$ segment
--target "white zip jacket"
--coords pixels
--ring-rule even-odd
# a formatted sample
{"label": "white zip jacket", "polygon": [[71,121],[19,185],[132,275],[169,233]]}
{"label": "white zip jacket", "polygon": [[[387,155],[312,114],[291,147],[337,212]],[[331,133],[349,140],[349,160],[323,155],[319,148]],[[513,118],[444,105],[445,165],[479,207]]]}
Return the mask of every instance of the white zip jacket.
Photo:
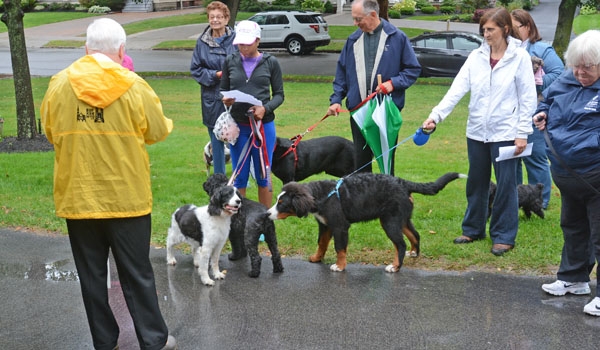
{"label": "white zip jacket", "polygon": [[470,92],[469,113],[466,130],[466,136],[470,139],[483,142],[492,142],[509,141],[519,138],[525,139],[533,132],[531,119],[537,105],[537,96],[531,60],[530,56],[525,49],[519,47],[521,43],[518,39],[508,36],[508,46],[504,55],[492,70],[490,63],[490,48],[488,43],[484,42],[480,47],[471,53],[454,80],[449,90],[437,106],[433,108],[429,116],[438,124],[446,118],[466,93]]}

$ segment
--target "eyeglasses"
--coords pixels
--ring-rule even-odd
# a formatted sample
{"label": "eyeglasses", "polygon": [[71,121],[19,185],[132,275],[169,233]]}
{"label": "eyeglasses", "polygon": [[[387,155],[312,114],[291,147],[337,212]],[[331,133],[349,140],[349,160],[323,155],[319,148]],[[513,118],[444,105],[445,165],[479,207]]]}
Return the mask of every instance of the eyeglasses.
{"label": "eyeglasses", "polygon": [[574,70],[581,70],[587,72],[591,72],[599,65],[597,64],[582,64],[580,65],[573,65],[572,68]]}
{"label": "eyeglasses", "polygon": [[220,15],[216,15],[214,16],[209,16],[209,20],[220,20],[224,19],[224,16]]}

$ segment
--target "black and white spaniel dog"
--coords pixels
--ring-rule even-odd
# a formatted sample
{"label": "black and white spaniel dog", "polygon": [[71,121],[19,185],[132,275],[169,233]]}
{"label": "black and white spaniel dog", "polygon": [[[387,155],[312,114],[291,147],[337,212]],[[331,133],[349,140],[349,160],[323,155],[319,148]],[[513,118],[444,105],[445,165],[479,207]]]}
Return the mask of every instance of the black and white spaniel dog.
{"label": "black and white spaniel dog", "polygon": [[346,259],[348,240],[348,231],[352,223],[379,219],[382,227],[395,246],[396,252],[393,263],[384,268],[388,272],[396,272],[401,268],[406,252],[406,245],[403,234],[407,236],[411,244],[411,255],[418,256],[419,252],[420,237],[411,220],[413,206],[412,193],[435,195],[450,182],[460,177],[463,178],[467,176],[453,172],[445,174],[434,182],[424,183],[416,183],[385,174],[360,173],[341,179],[340,181],[326,180],[301,183],[291,182],[283,186],[276,203],[269,211],[271,220],[284,219],[289,216],[305,217],[311,213],[317,220],[319,229],[317,252],[308,259],[312,262],[322,261],[332,237],[337,255],[337,262],[329,267],[333,271],[343,271],[348,263]]}
{"label": "black and white spaniel dog", "polygon": [[352,141],[338,136],[326,136],[313,139],[305,140],[300,141],[296,146],[291,149],[295,142],[288,139],[278,137],[273,155],[273,159],[271,163],[272,173],[277,177],[285,184],[292,181],[302,181],[310,176],[324,172],[327,174],[338,177],[342,177],[349,174],[354,171],[354,147]]}
{"label": "black and white spaniel dog", "polygon": [[215,282],[210,277],[208,271],[209,261],[214,279],[224,279],[226,275],[219,270],[219,259],[221,251],[226,242],[231,224],[231,217],[238,212],[242,205],[242,198],[239,192],[233,186],[223,186],[212,194],[208,205],[200,207],[190,204],[185,205],[177,209],[172,215],[171,225],[168,231],[167,240],[167,264],[175,265],[176,261],[173,251],[174,245],[185,242],[191,245],[194,264],[197,268],[203,285],[213,286]]}
{"label": "black and white spaniel dog", "polygon": [[[237,260],[245,257],[249,254],[251,266],[249,277],[257,277],[260,275],[262,259],[258,251],[258,247],[260,235],[264,234],[265,240],[271,253],[271,257],[274,273],[280,273],[284,270],[277,244],[277,240],[274,222],[269,219],[269,214],[266,207],[258,202],[242,197],[242,204],[239,213],[232,218],[231,227],[229,233],[229,237],[232,248],[232,252],[229,256],[229,260]],[[228,183],[228,178],[223,174],[214,174],[207,179],[203,186],[204,189],[210,196]]]}

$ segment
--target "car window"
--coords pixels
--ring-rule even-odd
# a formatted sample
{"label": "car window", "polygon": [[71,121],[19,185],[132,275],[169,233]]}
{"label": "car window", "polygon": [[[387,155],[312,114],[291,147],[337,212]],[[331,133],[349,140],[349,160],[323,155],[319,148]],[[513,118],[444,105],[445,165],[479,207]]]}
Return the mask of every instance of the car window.
{"label": "car window", "polygon": [[446,38],[440,37],[430,37],[415,42],[415,47],[431,48],[446,49]]}
{"label": "car window", "polygon": [[319,15],[314,15],[312,16],[315,21],[319,23],[325,23],[325,20]]}
{"label": "car window", "polygon": [[265,15],[256,15],[248,19],[250,20],[257,23],[257,24],[262,25],[266,24],[267,18],[267,16]]}
{"label": "car window", "polygon": [[465,37],[453,37],[452,40],[453,48],[456,50],[466,50],[471,51],[478,48],[480,45],[480,43],[476,41],[469,39]]}
{"label": "car window", "polygon": [[320,21],[312,15],[306,14],[301,14],[293,16],[301,23],[320,23]]}
{"label": "car window", "polygon": [[286,15],[269,15],[267,18],[266,24],[279,24],[277,25],[287,24],[290,22],[289,21]]}

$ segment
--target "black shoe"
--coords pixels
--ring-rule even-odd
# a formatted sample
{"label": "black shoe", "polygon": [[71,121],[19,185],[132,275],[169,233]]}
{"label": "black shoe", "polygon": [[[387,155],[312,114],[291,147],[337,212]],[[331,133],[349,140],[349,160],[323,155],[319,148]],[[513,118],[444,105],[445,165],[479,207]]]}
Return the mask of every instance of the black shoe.
{"label": "black shoe", "polygon": [[476,239],[471,238],[467,236],[461,235],[461,236],[456,238],[453,242],[456,244],[465,244],[474,242]]}
{"label": "black shoe", "polygon": [[491,251],[491,253],[497,256],[501,256],[505,253],[513,249],[515,247],[514,246],[506,244],[493,244]]}

